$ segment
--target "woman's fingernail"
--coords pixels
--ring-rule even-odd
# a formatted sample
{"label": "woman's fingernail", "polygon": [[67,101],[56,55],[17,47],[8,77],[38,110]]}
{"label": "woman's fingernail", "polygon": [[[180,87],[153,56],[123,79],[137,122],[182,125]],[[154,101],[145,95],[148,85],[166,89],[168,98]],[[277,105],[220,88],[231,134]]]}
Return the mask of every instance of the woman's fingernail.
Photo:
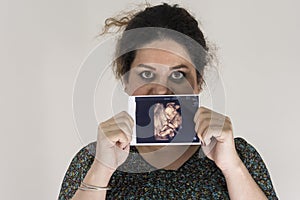
{"label": "woman's fingernail", "polygon": [[201,145],[205,146],[205,144],[203,140],[201,138],[200,142],[201,140]]}
{"label": "woman's fingernail", "polygon": [[127,145],[126,145],[121,149],[125,150],[127,147]]}

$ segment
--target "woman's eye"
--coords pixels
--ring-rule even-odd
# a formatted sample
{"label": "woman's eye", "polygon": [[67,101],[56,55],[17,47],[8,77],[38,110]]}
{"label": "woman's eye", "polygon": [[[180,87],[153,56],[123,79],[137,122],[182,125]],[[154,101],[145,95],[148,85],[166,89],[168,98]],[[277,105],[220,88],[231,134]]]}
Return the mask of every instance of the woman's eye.
{"label": "woman's eye", "polygon": [[144,71],[140,73],[140,76],[145,79],[153,79],[154,77],[154,73],[150,71]]}
{"label": "woman's eye", "polygon": [[177,80],[181,80],[185,75],[184,73],[179,71],[176,71],[171,74],[171,79]]}

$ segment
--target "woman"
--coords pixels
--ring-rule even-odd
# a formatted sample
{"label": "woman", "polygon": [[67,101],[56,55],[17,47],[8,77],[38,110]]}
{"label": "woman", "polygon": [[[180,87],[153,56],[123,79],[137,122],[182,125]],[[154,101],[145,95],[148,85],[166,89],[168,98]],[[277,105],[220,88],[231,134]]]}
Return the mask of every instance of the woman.
{"label": "woman", "polygon": [[[194,116],[195,130],[202,143],[201,147],[196,145],[188,146],[130,146],[134,121],[126,112],[119,113],[110,119],[99,124],[97,142],[82,148],[73,159],[63,181],[59,199],[117,199],[121,198],[128,199],[189,199],[277,199],[268,171],[262,159],[255,149],[243,139],[233,137],[233,131],[231,121],[229,117],[215,112],[204,107],[200,107]],[[209,63],[208,56],[209,49],[197,22],[186,10],[175,5],[162,4],[157,6],[149,7],[144,10],[129,16],[124,17],[119,20],[111,18],[106,21],[106,29],[117,26],[128,31],[149,27],[149,31],[136,32],[128,35],[124,33],[117,44],[116,77],[121,79],[125,85],[125,91],[130,95],[200,94],[203,86],[204,67]],[[187,36],[197,43],[196,45],[175,35],[172,31],[178,32]],[[199,152],[206,155],[199,158]],[[172,32],[162,30],[163,27]]]}

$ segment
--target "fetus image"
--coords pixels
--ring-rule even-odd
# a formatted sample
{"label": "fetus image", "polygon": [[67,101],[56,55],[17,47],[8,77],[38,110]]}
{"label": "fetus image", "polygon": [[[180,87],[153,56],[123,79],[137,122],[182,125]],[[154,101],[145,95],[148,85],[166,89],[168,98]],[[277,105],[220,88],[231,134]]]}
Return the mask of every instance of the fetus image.
{"label": "fetus image", "polygon": [[156,140],[169,140],[175,137],[176,134],[178,129],[182,123],[182,118],[178,110],[181,107],[173,102],[170,102],[166,104],[166,108],[162,103],[156,103],[154,107],[154,136]]}

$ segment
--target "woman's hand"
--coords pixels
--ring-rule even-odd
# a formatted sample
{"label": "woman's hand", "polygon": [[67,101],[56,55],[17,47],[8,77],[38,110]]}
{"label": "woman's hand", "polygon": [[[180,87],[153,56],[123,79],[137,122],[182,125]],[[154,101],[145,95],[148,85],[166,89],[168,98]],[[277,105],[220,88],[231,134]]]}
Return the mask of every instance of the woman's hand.
{"label": "woman's hand", "polygon": [[202,143],[202,149],[206,156],[210,159],[214,161],[216,165],[220,168],[223,173],[229,170],[234,169],[240,165],[242,161],[240,159],[236,151],[235,147],[231,121],[229,117],[223,115],[201,106],[197,111],[194,117],[195,126],[195,130],[198,136]]}
{"label": "woman's hand", "polygon": [[105,166],[111,169],[111,171],[115,171],[117,167],[124,163],[128,156],[129,155],[130,143],[132,139],[132,130],[134,123],[133,119],[129,115],[127,112],[124,111],[119,113],[113,117],[104,122],[100,123],[98,127],[98,132],[96,154],[96,159],[100,164]]}

